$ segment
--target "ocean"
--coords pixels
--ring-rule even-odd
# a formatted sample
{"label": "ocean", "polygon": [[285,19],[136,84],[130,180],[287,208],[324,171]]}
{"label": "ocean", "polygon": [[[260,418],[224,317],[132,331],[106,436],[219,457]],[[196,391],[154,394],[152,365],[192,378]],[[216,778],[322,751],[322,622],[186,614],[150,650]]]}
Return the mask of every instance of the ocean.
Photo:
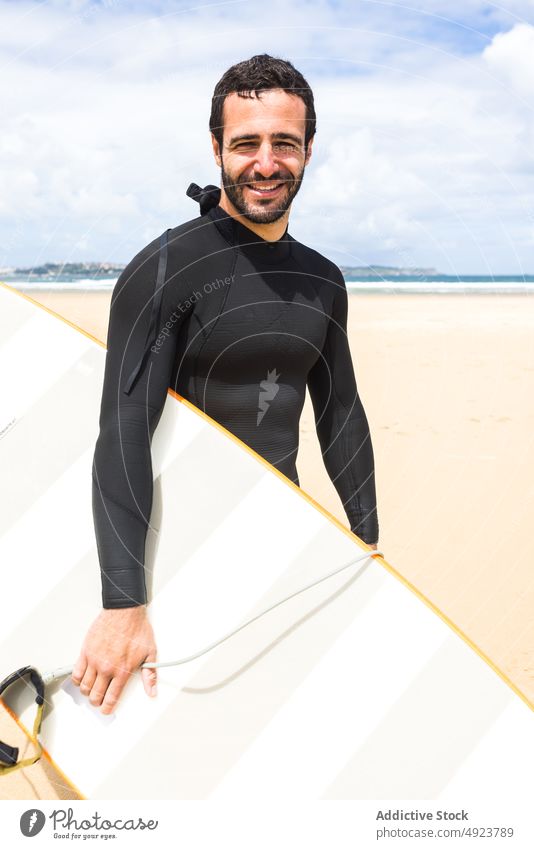
{"label": "ocean", "polygon": [[[498,276],[466,275],[459,277],[444,275],[396,275],[389,278],[346,279],[348,293],[386,294],[534,294],[534,275],[510,275]],[[54,277],[33,278],[17,275],[0,275],[0,280],[28,294],[46,291],[87,293],[94,292],[111,292],[118,278],[84,278],[65,275]]]}

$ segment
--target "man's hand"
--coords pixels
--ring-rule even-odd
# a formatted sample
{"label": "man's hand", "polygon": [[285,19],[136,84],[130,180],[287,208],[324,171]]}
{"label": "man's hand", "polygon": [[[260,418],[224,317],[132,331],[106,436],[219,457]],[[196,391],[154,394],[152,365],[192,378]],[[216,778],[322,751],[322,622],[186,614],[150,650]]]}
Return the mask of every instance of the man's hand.
{"label": "man's hand", "polygon": [[368,544],[371,549],[376,550],[377,550],[377,543],[373,544]]}
{"label": "man's hand", "polygon": [[[72,673],[72,680],[95,707],[100,705],[102,714],[110,714],[115,708],[123,689],[132,673],[138,669],[143,662],[155,662],[157,651],[152,627],[147,617],[145,604],[133,607],[118,609],[103,609],[88,631],[78,659]],[[156,696],[157,673],[155,669],[142,669],[141,673],[146,695]]]}

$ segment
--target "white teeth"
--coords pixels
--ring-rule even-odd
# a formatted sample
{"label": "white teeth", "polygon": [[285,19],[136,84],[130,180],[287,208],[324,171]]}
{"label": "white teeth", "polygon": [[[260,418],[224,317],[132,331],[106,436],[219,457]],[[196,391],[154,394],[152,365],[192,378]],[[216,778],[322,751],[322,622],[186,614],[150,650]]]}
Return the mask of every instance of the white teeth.
{"label": "white teeth", "polygon": [[254,190],[261,191],[270,191],[275,188],[282,184],[273,184],[266,186],[259,186],[252,184],[251,186]]}

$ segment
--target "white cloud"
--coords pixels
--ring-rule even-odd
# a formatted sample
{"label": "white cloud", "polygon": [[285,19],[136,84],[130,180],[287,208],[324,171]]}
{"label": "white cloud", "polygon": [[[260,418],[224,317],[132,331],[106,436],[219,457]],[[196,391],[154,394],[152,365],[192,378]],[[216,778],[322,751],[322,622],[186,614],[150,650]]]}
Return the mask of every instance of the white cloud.
{"label": "white cloud", "polygon": [[527,108],[532,109],[532,93],[534,89],[534,27],[528,24],[518,24],[510,31],[497,34],[490,45],[485,49],[483,57],[490,71],[501,77],[517,92],[528,97]]}
{"label": "white cloud", "polygon": [[[342,264],[378,261],[400,265],[410,263],[436,266],[448,272],[522,273],[534,270],[534,254],[530,237],[534,204],[534,171],[531,158],[532,114],[483,57],[457,60],[442,57],[418,76],[380,70],[372,78],[318,86],[321,119],[328,122],[328,134],[336,140],[327,145],[327,153],[314,173],[314,181],[301,190],[306,201],[297,211],[298,235],[332,252],[336,242],[348,253],[334,256]],[[309,208],[315,210],[315,221],[308,221]]]}
{"label": "white cloud", "polygon": [[[0,263],[30,264],[52,259],[128,259],[159,231],[196,215],[199,207],[184,195],[189,182],[218,182],[207,126],[214,84],[229,65],[259,51],[290,58],[309,80],[317,97],[318,129],[313,158],[291,216],[290,232],[340,261],[432,265],[455,271],[534,271],[531,211],[534,207],[534,177],[530,152],[534,138],[531,102],[525,97],[534,77],[534,28],[513,18],[526,3],[511,4],[508,11],[473,0],[465,6],[460,48],[454,49],[451,27],[434,16],[447,14],[443,3],[426,3],[424,16],[392,4],[363,2],[332,7],[327,1],[283,3],[273,0],[267,16],[260,2],[211,5],[191,11],[172,3],[151,14],[147,4],[109,0],[97,7],[85,2],[34,4],[0,2],[0,107],[5,118],[0,143]],[[510,28],[479,40],[477,49],[464,50],[466,31],[482,32],[482,17]],[[459,11],[459,4],[447,4],[449,18]]]}

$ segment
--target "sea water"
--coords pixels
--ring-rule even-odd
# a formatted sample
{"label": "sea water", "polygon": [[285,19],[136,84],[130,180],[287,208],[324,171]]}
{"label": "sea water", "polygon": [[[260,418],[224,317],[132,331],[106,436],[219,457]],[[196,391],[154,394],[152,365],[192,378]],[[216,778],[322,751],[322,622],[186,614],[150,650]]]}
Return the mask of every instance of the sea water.
{"label": "sea water", "polygon": [[[348,293],[383,294],[472,294],[478,293],[497,294],[534,294],[534,275],[509,275],[497,276],[465,275],[461,276],[435,275],[419,275],[415,274],[386,277],[375,276],[361,279],[346,278]],[[48,277],[13,275],[0,275],[1,280],[25,293],[48,291],[55,292],[111,292],[118,278],[83,278],[64,275],[52,278]]]}

